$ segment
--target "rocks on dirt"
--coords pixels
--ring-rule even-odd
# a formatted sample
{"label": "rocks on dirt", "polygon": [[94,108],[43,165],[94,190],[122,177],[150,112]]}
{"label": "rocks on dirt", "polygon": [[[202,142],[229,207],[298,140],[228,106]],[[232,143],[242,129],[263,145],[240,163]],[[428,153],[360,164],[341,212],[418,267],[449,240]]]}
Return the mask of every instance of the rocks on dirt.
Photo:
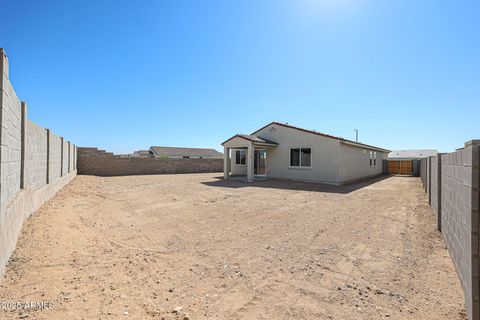
{"label": "rocks on dirt", "polygon": [[173,314],[180,315],[178,314],[182,313],[183,309],[183,307],[179,307],[181,306],[177,307],[172,311]]}

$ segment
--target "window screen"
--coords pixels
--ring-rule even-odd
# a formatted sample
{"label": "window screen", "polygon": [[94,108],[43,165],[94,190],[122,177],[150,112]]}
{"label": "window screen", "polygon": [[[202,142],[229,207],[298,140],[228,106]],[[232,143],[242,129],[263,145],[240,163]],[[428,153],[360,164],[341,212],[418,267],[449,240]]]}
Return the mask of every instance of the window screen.
{"label": "window screen", "polygon": [[236,165],[245,165],[246,163],[246,155],[244,150],[237,150],[236,153],[236,162],[235,160]]}
{"label": "window screen", "polygon": [[301,151],[301,166],[304,167],[310,167],[311,165],[311,149],[309,148],[302,148]]}
{"label": "window screen", "polygon": [[290,152],[290,166],[295,167],[296,167],[300,166],[300,149],[291,149]]}
{"label": "window screen", "polygon": [[294,148],[290,149],[290,166],[293,167],[311,167],[311,148]]}

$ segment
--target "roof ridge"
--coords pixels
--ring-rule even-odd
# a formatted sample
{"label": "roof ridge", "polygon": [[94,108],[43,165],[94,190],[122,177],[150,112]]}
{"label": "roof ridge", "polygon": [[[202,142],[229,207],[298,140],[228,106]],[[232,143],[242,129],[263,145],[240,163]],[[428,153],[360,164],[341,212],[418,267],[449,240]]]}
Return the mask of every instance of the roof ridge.
{"label": "roof ridge", "polygon": [[254,135],[258,132],[273,124],[278,125],[297,130],[326,137],[329,138],[338,140],[359,145],[370,148],[374,148],[376,149],[383,150],[386,152],[390,152],[390,150],[359,142],[332,135],[323,133],[315,130],[307,129],[288,124],[289,123],[284,123],[276,121],[274,121],[270,123],[252,133],[252,135]]}

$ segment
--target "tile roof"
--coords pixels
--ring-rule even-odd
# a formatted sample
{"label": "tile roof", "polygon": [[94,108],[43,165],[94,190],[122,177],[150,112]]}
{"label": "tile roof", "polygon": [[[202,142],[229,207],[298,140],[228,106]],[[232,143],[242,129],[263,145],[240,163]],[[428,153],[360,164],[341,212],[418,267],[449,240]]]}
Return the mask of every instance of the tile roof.
{"label": "tile roof", "polygon": [[278,143],[265,139],[255,135],[239,134],[238,134],[234,136],[222,143],[222,145],[231,140],[238,137],[246,140],[251,141],[255,143],[265,144],[274,145],[278,145]]}
{"label": "tile roof", "polygon": [[223,154],[213,149],[197,148],[170,147],[152,146],[150,149],[156,157],[180,157],[203,158],[223,158]]}
{"label": "tile roof", "polygon": [[137,150],[139,151],[135,151],[134,153],[142,155],[149,155],[153,153],[149,150]]}
{"label": "tile roof", "polygon": [[252,135],[254,135],[265,128],[271,125],[276,125],[285,127],[301,131],[308,133],[317,135],[337,140],[347,143],[351,145],[356,145],[360,147],[362,147],[374,149],[384,152],[390,152],[390,150],[385,149],[358,142],[335,136],[327,134],[313,130],[306,129],[299,127],[294,126],[287,123],[283,123],[274,121],[252,133]]}
{"label": "tile roof", "polygon": [[241,134],[237,136],[244,138],[253,142],[259,143],[263,143],[270,144],[278,145],[278,143],[272,141],[259,137],[260,136],[250,135]]}

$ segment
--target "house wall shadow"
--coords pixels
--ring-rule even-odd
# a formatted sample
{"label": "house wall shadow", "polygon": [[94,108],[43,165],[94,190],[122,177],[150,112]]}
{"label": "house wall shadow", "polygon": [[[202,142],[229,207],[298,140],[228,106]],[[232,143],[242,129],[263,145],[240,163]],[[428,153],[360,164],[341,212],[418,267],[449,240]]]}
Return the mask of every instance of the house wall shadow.
{"label": "house wall shadow", "polygon": [[366,179],[339,186],[335,186],[321,183],[296,181],[287,180],[273,179],[262,181],[256,181],[252,183],[248,183],[237,180],[224,180],[222,176],[215,177],[215,181],[202,182],[202,184],[213,187],[233,188],[234,189],[250,187],[287,190],[294,190],[314,192],[333,193],[346,194],[363,188],[389,178],[392,177],[387,175],[382,175],[375,177]]}

